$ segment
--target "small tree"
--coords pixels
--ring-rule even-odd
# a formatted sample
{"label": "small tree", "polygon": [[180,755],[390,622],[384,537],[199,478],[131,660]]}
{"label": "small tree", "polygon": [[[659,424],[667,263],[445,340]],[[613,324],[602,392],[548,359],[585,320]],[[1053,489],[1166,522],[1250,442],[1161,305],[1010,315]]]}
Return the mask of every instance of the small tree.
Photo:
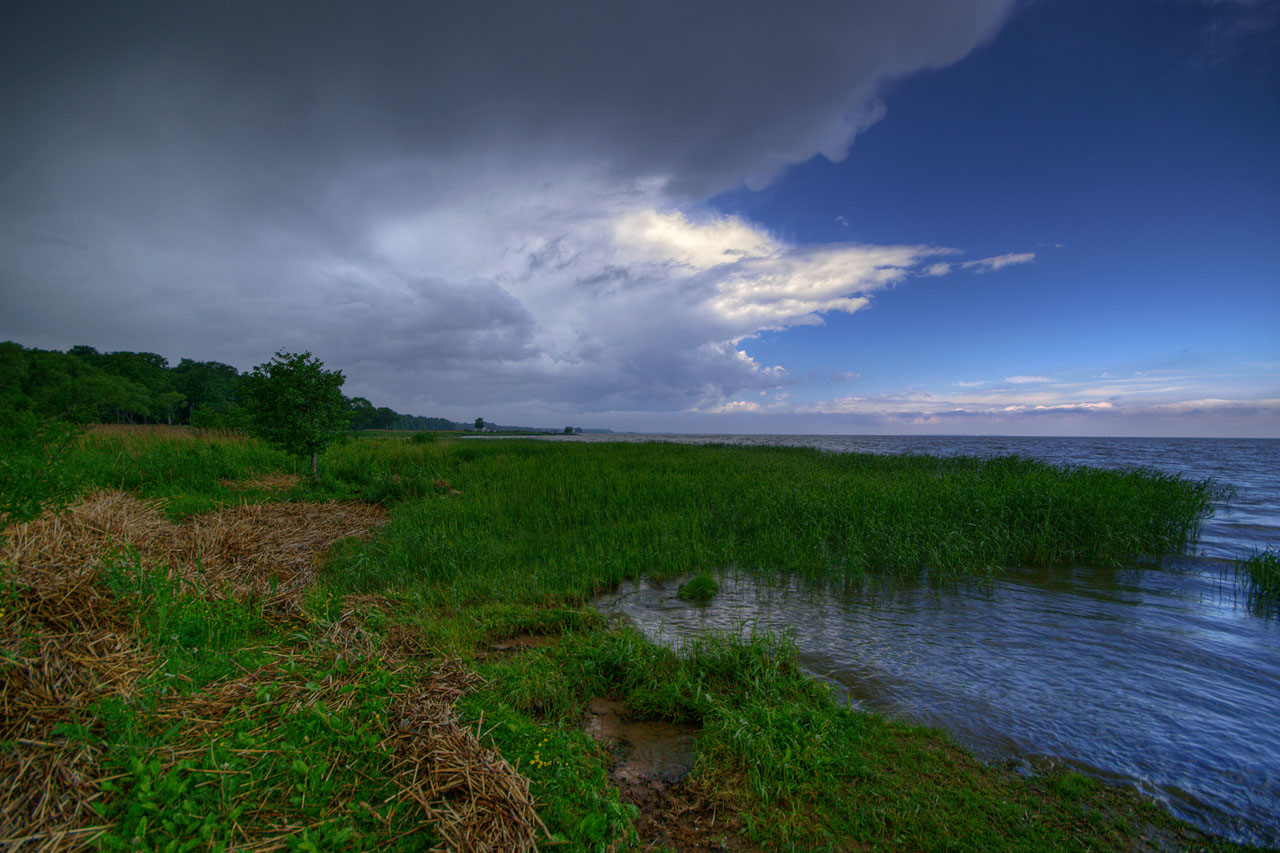
{"label": "small tree", "polygon": [[346,380],[341,371],[325,371],[322,362],[307,352],[294,354],[281,350],[270,361],[256,366],[246,378],[247,405],[253,418],[255,431],[269,442],[287,451],[311,455],[313,478],[318,478],[317,456],[347,426],[351,411],[340,389]]}
{"label": "small tree", "polygon": [[485,422],[483,418],[479,417],[475,419],[474,426],[475,430],[479,431],[483,430],[485,426]]}
{"label": "small tree", "polygon": [[574,434],[574,428],[571,426],[565,426],[562,434],[570,435]]}

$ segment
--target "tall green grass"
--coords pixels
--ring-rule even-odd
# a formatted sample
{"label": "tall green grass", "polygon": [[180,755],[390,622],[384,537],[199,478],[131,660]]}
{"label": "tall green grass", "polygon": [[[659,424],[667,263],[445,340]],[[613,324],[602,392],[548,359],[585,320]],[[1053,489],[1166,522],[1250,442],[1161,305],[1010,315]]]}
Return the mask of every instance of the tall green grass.
{"label": "tall green grass", "polygon": [[1265,606],[1280,606],[1280,551],[1269,549],[1254,554],[1238,564],[1237,572],[1245,576],[1250,595],[1258,604]]}
{"label": "tall green grass", "polygon": [[167,499],[171,516],[177,518],[244,501],[248,496],[234,484],[257,475],[276,472],[300,473],[304,470],[301,461],[247,436],[232,434],[210,436],[158,434],[141,431],[135,433],[121,432],[89,433],[69,455],[67,466],[74,474],[77,487],[82,491],[100,488],[120,489],[145,497]]}
{"label": "tall green grass", "polygon": [[[574,445],[513,441],[402,445],[387,453],[358,442],[334,450],[328,464],[336,476],[356,478],[369,489],[398,475],[406,491],[428,497],[401,505],[388,528],[371,542],[335,553],[327,569],[333,584],[364,591],[417,587],[452,605],[481,600],[582,600],[639,574],[665,575],[726,566],[856,581],[870,573],[904,577],[926,572],[939,581],[994,573],[1011,566],[1117,564],[1181,551],[1192,543],[1214,500],[1214,486],[1152,471],[1117,471],[1060,467],[1020,458],[978,459],[826,453],[800,448],[619,444]],[[450,491],[433,493],[421,485],[428,477],[449,482]]]}

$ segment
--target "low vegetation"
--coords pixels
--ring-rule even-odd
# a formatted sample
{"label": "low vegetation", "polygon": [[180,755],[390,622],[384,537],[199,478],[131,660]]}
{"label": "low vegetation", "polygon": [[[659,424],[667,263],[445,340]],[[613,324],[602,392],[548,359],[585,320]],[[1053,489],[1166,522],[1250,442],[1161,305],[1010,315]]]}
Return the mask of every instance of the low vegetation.
{"label": "low vegetation", "polygon": [[1238,571],[1244,575],[1251,596],[1258,605],[1265,607],[1280,607],[1280,551],[1268,549],[1254,554],[1239,564]]}
{"label": "low vegetation", "polygon": [[719,590],[719,584],[710,575],[701,574],[678,586],[677,597],[684,600],[703,602],[709,601]]}
{"label": "low vegetation", "polygon": [[[1064,469],[1028,461],[840,456],[794,449],[405,440],[345,440],[329,447],[313,480],[307,463],[237,433],[92,431],[68,452],[82,496],[70,513],[12,526],[0,556],[0,667],[0,846],[18,849],[420,850],[651,849],[677,825],[705,849],[1124,849],[1153,845],[1224,847],[1135,796],[1071,773],[1026,778],[976,761],[941,734],[852,710],[799,670],[794,647],[782,637],[701,637],[674,651],[654,646],[629,627],[608,624],[585,603],[625,578],[723,568],[822,575],[855,582],[866,574],[927,575],[940,583],[1017,564],[1048,565],[1150,558],[1188,546],[1210,506],[1212,486],[1152,473]],[[694,771],[672,790],[640,800],[610,776],[611,753],[582,729],[588,705],[601,696],[622,703],[632,717],[698,726]]]}

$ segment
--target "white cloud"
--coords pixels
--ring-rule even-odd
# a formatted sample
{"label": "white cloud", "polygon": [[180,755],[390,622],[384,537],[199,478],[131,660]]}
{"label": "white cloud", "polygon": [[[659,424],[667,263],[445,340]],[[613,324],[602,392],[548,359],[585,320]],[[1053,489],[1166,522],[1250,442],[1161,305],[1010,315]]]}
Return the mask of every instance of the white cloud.
{"label": "white cloud", "polygon": [[961,263],[961,267],[981,273],[999,270],[1008,266],[1033,262],[1036,256],[1034,252],[1012,253],[987,258],[968,261]]}
{"label": "white cloud", "polygon": [[717,277],[717,295],[711,304],[721,316],[741,329],[740,337],[760,330],[821,323],[821,313],[836,311],[852,313],[866,307],[870,301],[867,295],[900,281],[925,258],[937,254],[938,250],[922,246],[871,246],[844,244],[830,244],[818,246],[797,247],[765,257],[749,257],[723,269]]}
{"label": "white cloud", "polygon": [[666,265],[675,264],[701,270],[748,259],[768,258],[778,254],[781,247],[775,239],[761,229],[732,216],[717,217],[701,223],[691,223],[681,211],[660,212],[651,208],[629,212],[614,223],[614,234],[621,262],[651,262]]}
{"label": "white cloud", "polygon": [[748,412],[757,412],[761,411],[762,407],[760,403],[754,401],[734,400],[706,408],[703,411],[710,414],[728,414]]}
{"label": "white cloud", "polygon": [[[477,406],[486,394],[593,409],[717,410],[746,391],[774,391],[793,381],[781,367],[757,363],[737,343],[764,330],[821,323],[824,313],[865,309],[873,293],[905,279],[928,257],[951,250],[921,246],[793,245],[737,217],[628,206],[642,200],[656,205],[661,195],[639,187],[612,196],[602,184],[561,201],[568,206],[562,215],[509,192],[500,211],[459,198],[443,216],[431,211],[381,223],[370,235],[368,251],[379,261],[334,261],[348,294],[359,284],[359,305],[383,303],[395,319],[385,325],[381,345],[364,349],[364,359],[372,370],[380,352],[419,352],[418,359],[432,365],[433,395],[419,407],[452,399]],[[438,278],[415,279],[412,271],[432,268],[482,270],[485,276],[465,286],[494,296],[483,303],[491,313],[449,309],[478,336],[487,328],[485,353],[467,370],[473,352],[435,331],[442,323],[435,293],[454,286]],[[496,251],[482,240],[498,223],[510,243]],[[366,311],[357,305],[340,316],[354,327],[365,322]],[[412,280],[432,298],[405,301]],[[531,221],[511,212],[536,208],[542,213]],[[521,310],[495,313],[507,298]],[[490,378],[483,386],[473,380],[476,371]]]}
{"label": "white cloud", "polygon": [[1232,396],[1206,394],[1210,388],[1225,389],[1232,376],[1209,374],[1177,374],[1167,371],[1136,371],[1125,377],[1110,376],[1104,385],[1092,377],[1064,379],[1045,376],[1017,375],[1002,380],[956,381],[947,389],[933,391],[920,389],[863,396],[846,396],[813,402],[796,408],[797,413],[856,418],[860,424],[906,425],[915,424],[951,425],[963,429],[974,428],[1019,431],[1033,429],[1032,424],[1054,423],[1071,432],[1071,418],[1088,416],[1091,432],[1114,427],[1123,431],[1143,422],[1165,424],[1164,428],[1177,433],[1176,423],[1194,418],[1206,418],[1236,430],[1233,419],[1247,419],[1255,430],[1268,421],[1280,422],[1280,397],[1251,395],[1242,388]]}

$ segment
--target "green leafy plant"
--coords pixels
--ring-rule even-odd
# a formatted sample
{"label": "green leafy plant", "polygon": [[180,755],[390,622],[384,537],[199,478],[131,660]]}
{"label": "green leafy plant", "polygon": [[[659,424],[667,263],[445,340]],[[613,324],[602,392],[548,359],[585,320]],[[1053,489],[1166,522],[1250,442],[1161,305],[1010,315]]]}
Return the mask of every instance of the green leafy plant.
{"label": "green leafy plant", "polygon": [[317,457],[346,427],[350,417],[350,407],[340,391],[346,379],[341,372],[325,370],[322,362],[307,352],[294,354],[282,350],[276,353],[272,360],[256,366],[246,379],[249,409],[253,417],[255,431],[269,442],[287,451],[311,455],[313,478],[318,479]]}

